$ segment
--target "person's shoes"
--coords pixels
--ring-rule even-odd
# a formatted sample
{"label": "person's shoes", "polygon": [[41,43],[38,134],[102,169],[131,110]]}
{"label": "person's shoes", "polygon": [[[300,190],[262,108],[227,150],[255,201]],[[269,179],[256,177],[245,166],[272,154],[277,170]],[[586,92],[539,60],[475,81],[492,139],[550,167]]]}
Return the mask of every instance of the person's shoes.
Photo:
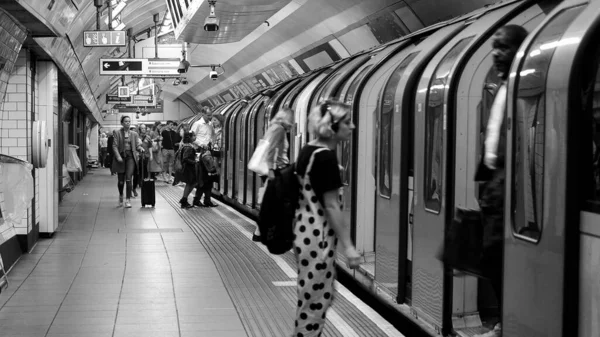
{"label": "person's shoes", "polygon": [[135,189],[131,192],[133,193],[133,197],[138,197],[138,194],[136,190]]}
{"label": "person's shoes", "polygon": [[127,199],[126,201],[125,199],[124,207],[127,208],[131,208],[132,206],[129,199]]}
{"label": "person's shoes", "polygon": [[203,207],[205,205],[201,204],[201,203],[199,199],[194,199],[193,202],[193,206],[199,207]]}
{"label": "person's shoes", "polygon": [[493,329],[485,333],[476,335],[473,337],[501,337],[502,333],[501,327],[501,323],[497,323]]}
{"label": "person's shoes", "polygon": [[119,200],[118,205],[119,207],[123,206],[123,196],[119,196]]}
{"label": "person's shoes", "polygon": [[204,206],[207,207],[216,207],[219,206],[211,202],[206,203],[205,201]]}
{"label": "person's shoes", "polygon": [[261,239],[260,235],[253,234],[252,239],[252,241],[256,242],[260,242],[261,240]]}
{"label": "person's shoes", "polygon": [[180,201],[181,208],[184,209],[191,208],[194,207],[190,204],[189,203],[187,199],[186,198],[182,198]]}

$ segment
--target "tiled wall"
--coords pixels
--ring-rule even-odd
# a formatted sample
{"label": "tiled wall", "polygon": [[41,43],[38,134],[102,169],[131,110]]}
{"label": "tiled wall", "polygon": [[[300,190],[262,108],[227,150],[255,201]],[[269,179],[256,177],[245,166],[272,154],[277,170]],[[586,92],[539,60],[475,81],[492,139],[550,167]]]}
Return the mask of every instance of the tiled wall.
{"label": "tiled wall", "polygon": [[[0,9],[0,92],[0,123],[5,117],[2,112],[2,104],[8,85],[8,81],[22,46],[27,36],[25,28],[18,23],[10,16],[4,10]],[[9,135],[2,133],[0,139],[0,147],[2,144],[2,140]]]}
{"label": "tiled wall", "polygon": [[[31,65],[32,67],[28,49],[22,49],[19,53],[12,72],[9,78],[5,97],[0,114],[0,131],[2,134],[2,142],[0,145],[0,153],[12,156],[30,162],[32,157],[30,141],[31,137],[32,115],[31,93],[33,87],[37,87],[37,75],[32,82]],[[20,224],[15,224],[15,230],[17,234],[24,235],[31,231],[33,224],[39,222],[39,182],[37,170],[35,172],[35,183],[34,188],[36,204],[32,206],[35,208],[35,219],[31,218],[34,213],[31,206],[28,208],[26,216]],[[37,104],[37,89],[34,99]],[[37,113],[35,117],[37,120]]]}

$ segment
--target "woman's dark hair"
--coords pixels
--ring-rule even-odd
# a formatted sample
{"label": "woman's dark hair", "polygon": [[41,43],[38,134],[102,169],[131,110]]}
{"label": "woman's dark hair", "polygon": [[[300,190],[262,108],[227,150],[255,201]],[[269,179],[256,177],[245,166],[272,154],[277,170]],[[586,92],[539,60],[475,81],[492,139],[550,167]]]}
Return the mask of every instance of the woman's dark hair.
{"label": "woman's dark hair", "polygon": [[194,133],[192,132],[185,132],[183,136],[183,142],[186,143],[190,143],[191,139],[194,135]]}
{"label": "woman's dark hair", "polygon": [[126,115],[125,115],[121,117],[121,124],[122,124],[125,118],[130,118],[130,116]]}

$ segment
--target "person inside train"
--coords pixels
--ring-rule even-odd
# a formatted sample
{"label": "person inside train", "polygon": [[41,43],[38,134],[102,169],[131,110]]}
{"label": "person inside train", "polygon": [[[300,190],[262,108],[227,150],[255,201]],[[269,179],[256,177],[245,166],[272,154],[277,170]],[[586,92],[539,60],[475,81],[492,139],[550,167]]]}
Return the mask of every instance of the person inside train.
{"label": "person inside train", "polygon": [[351,109],[349,105],[334,101],[325,101],[314,108],[309,115],[309,131],[317,138],[303,147],[298,156],[296,164],[296,171],[302,182],[298,208],[296,212],[297,220],[294,231],[295,236],[294,245],[298,268],[297,288],[298,298],[295,327],[293,336],[320,336],[323,330],[327,311],[333,300],[335,272],[335,256],[338,239],[341,244],[350,268],[357,268],[361,262],[361,257],[351,241],[349,224],[345,223],[342,211],[342,182],[336,152],[339,143],[349,140],[355,127],[351,119]]}
{"label": "person inside train", "polygon": [[214,133],[213,127],[211,122],[212,118],[212,110],[208,107],[204,107],[203,109],[201,118],[193,124],[190,130],[196,134],[196,139],[193,143],[198,147],[205,145],[209,147],[213,141]]}
{"label": "person inside train", "polygon": [[185,183],[185,186],[182,198],[180,201],[181,208],[185,209],[193,207],[188,201],[189,195],[196,186],[198,181],[197,174],[197,169],[196,150],[192,144],[195,140],[195,136],[193,132],[184,132],[183,141],[180,150],[180,152],[175,160],[181,160],[182,170],[179,176],[180,180]]}
{"label": "person inside train", "polygon": [[[130,200],[132,195],[132,180],[133,174],[136,169],[136,164],[139,159],[139,152],[143,153],[144,149],[137,133],[130,130],[131,120],[129,116],[122,116],[121,121],[122,129],[112,131],[114,139],[112,146],[113,158],[112,168],[118,175],[119,206],[124,206],[131,209],[131,204]],[[123,203],[123,189],[126,184],[126,197],[124,205]]]}
{"label": "person inside train", "polygon": [[[523,27],[516,25],[507,25],[498,29],[492,38],[492,54],[494,67],[502,81],[496,92],[487,123],[484,144],[483,155],[474,179],[482,184],[479,200],[483,224],[483,250],[481,262],[481,271],[490,281],[499,304],[500,317],[502,313],[501,305],[502,297],[502,271],[503,255],[505,180],[506,127],[505,122],[507,91],[506,83],[511,65],[518,49],[529,33]],[[478,337],[498,337],[502,335],[500,321],[491,331],[475,336]]]}
{"label": "person inside train", "polygon": [[[274,178],[274,168],[280,169],[289,165],[288,151],[289,147],[289,143],[287,135],[290,131],[294,122],[294,112],[288,107],[284,107],[276,113],[269,123],[269,126],[262,139],[268,141],[269,147],[267,151],[267,164],[270,169],[268,175],[260,177],[262,181],[261,193],[259,193],[258,202],[261,203],[263,192],[266,187],[267,182],[267,178]],[[261,233],[257,226],[252,238],[253,241],[259,242]]]}
{"label": "person inside train", "polygon": [[[201,145],[198,150],[199,154],[199,160],[197,166],[197,172],[196,177],[197,181],[196,192],[193,202],[193,206],[202,207],[200,206],[211,207],[218,207],[211,200],[212,187],[218,175],[217,167],[216,166],[210,150],[207,145]],[[199,203],[203,195],[203,203]]]}

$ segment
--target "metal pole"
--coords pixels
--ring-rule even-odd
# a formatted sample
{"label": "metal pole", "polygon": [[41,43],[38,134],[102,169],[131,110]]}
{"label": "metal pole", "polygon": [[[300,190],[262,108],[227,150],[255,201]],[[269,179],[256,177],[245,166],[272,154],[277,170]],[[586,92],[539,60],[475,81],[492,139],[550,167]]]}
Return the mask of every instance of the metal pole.
{"label": "metal pole", "polygon": [[154,39],[155,45],[155,58],[158,58],[158,32],[159,14],[157,13],[153,15],[153,16],[155,35]]}
{"label": "metal pole", "polygon": [[111,0],[107,0],[108,10],[108,30],[112,30],[113,29],[112,24],[112,19],[113,21],[112,15],[112,11]]}
{"label": "metal pole", "polygon": [[96,30],[100,30],[101,12],[101,8],[103,4],[103,0],[95,0],[94,3],[95,7],[97,8],[96,19]]}
{"label": "metal pole", "polygon": [[[128,28],[126,32],[128,39],[128,57],[131,58],[132,58],[131,51],[132,45],[131,47],[131,42],[133,39],[132,34],[133,29],[132,28]],[[135,53],[135,50],[134,51]]]}

